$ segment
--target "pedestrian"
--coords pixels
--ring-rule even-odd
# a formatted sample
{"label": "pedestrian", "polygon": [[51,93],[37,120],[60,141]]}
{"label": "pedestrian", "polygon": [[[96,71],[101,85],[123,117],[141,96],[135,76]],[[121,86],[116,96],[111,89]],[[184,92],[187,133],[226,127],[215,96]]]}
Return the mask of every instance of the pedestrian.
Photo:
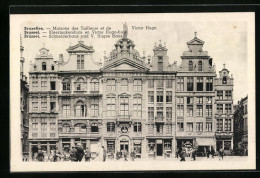
{"label": "pedestrian", "polygon": [[76,151],[77,153],[77,151],[74,146],[72,146],[72,150],[70,152],[70,158],[72,162],[77,162]]}
{"label": "pedestrian", "polygon": [[90,149],[89,151],[88,147],[86,147],[85,154],[85,160],[86,162],[90,162],[91,154]]}
{"label": "pedestrian", "polygon": [[180,161],[185,161],[185,150],[183,148],[180,155],[181,158]]}
{"label": "pedestrian", "polygon": [[221,160],[223,160],[224,152],[222,148],[220,148],[219,153],[219,160],[223,159]]}
{"label": "pedestrian", "polygon": [[196,150],[197,149],[193,148],[191,153],[193,161],[197,160],[196,159]]}
{"label": "pedestrian", "polygon": [[209,158],[210,152],[209,148],[208,147],[206,152],[207,158]]}
{"label": "pedestrian", "polygon": [[214,148],[212,148],[211,151],[212,158],[214,158],[215,152]]}
{"label": "pedestrian", "polygon": [[175,154],[175,158],[177,158],[178,160],[179,152],[179,148],[177,148],[177,150]]}
{"label": "pedestrian", "polygon": [[80,144],[78,144],[76,148],[77,152],[76,153],[77,161],[81,162],[84,155],[84,150]]}
{"label": "pedestrian", "polygon": [[131,155],[132,161],[134,161],[135,157],[136,156],[135,151],[132,151],[130,155]]}
{"label": "pedestrian", "polygon": [[106,148],[105,150],[104,146],[102,146],[103,152],[103,162],[107,161],[106,160]]}
{"label": "pedestrian", "polygon": [[39,149],[38,152],[38,154],[36,158],[38,161],[43,162],[44,160],[44,155],[41,149]]}
{"label": "pedestrian", "polygon": [[127,158],[127,150],[125,148],[123,151],[124,161],[128,161]]}

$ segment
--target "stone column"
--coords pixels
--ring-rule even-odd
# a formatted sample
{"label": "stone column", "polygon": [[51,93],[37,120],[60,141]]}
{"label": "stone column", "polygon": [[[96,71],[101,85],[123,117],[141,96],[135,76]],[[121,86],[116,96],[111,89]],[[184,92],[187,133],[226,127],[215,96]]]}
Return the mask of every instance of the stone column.
{"label": "stone column", "polygon": [[75,143],[74,141],[75,141],[74,137],[73,139],[72,137],[70,141],[71,143],[70,148],[71,150],[73,145],[74,147]]}

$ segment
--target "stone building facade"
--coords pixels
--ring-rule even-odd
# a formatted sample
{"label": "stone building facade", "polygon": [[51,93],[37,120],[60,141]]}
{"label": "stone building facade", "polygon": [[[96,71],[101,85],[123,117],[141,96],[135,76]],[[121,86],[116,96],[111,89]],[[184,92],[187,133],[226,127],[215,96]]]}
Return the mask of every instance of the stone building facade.
{"label": "stone building facade", "polygon": [[[109,55],[104,57],[103,65],[93,59],[94,47],[86,45],[81,41],[67,49],[70,59],[64,59],[61,53],[59,59],[54,61],[48,50],[44,46],[40,51],[30,69],[30,87],[29,98],[30,128],[29,137],[31,156],[40,146],[48,153],[55,149],[62,151],[68,151],[76,144],[80,144],[84,148],[89,147],[93,155],[97,155],[101,150],[102,145],[106,148],[109,156],[123,150],[130,152],[135,151],[137,156],[141,158],[157,156],[173,156],[178,148],[185,148],[188,152],[191,147],[198,147],[202,154],[206,148],[217,149],[216,126],[216,96],[217,90],[233,86],[219,83],[226,74],[221,75],[226,69],[222,70],[220,78],[216,78],[215,67],[212,63],[212,58],[202,49],[204,42],[196,37],[187,43],[189,49],[183,53],[181,66],[177,66],[176,62],[170,65],[166,45],[160,43],[153,48],[153,56],[140,55],[136,49],[133,41],[127,37],[127,26],[124,25],[123,38],[117,41]],[[234,79],[227,77],[228,82]]]}
{"label": "stone building facade", "polygon": [[27,80],[27,78],[24,74],[24,65],[25,59],[23,56],[24,47],[23,47],[22,43],[22,39],[19,40],[21,40],[20,47],[20,105],[21,117],[20,121],[21,125],[21,145],[23,158],[27,158],[29,153],[29,144],[28,140],[29,128],[28,109],[28,96],[29,88]]}

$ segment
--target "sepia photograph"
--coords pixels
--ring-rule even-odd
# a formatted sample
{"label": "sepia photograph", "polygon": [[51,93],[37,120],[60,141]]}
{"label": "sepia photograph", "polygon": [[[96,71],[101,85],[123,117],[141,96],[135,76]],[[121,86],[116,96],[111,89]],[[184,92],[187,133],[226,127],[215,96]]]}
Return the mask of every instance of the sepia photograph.
{"label": "sepia photograph", "polygon": [[10,114],[11,172],[48,171],[106,171],[175,170],[216,170],[255,169],[255,40],[254,13],[157,13],[145,14],[139,13],[129,14],[36,14],[10,15]]}

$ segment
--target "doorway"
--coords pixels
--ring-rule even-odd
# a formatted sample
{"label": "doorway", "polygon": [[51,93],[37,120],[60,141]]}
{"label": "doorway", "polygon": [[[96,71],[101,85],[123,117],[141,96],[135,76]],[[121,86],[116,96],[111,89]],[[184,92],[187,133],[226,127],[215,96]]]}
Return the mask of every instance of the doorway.
{"label": "doorway", "polygon": [[163,151],[162,149],[162,147],[163,149],[162,144],[157,144],[157,156],[162,156]]}
{"label": "doorway", "polygon": [[121,151],[126,150],[128,153],[129,149],[129,145],[128,141],[120,141],[120,152],[123,152]]}

